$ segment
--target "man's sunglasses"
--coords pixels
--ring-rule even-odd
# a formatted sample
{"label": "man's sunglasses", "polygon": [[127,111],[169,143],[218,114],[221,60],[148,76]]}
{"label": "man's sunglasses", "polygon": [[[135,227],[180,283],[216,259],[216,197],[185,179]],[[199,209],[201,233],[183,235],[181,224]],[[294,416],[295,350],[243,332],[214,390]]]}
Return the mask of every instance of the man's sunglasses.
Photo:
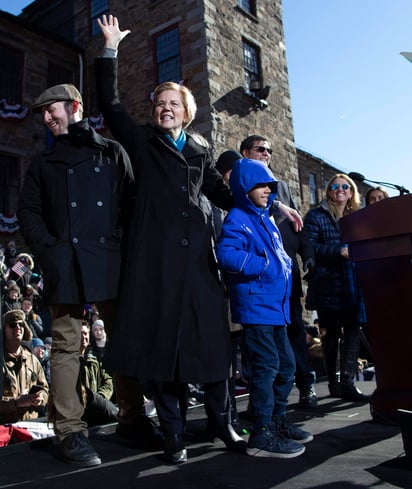
{"label": "man's sunglasses", "polygon": [[23,328],[23,321],[13,321],[15,322],[11,322],[7,323],[10,328],[14,329],[18,327]]}
{"label": "man's sunglasses", "polygon": [[271,155],[273,152],[273,150],[264,146],[257,146],[250,148],[253,149],[260,153],[264,153],[266,151]]}
{"label": "man's sunglasses", "polygon": [[335,191],[341,189],[346,191],[346,190],[350,189],[350,185],[348,184],[337,184],[335,183],[330,186],[330,187],[332,191]]}

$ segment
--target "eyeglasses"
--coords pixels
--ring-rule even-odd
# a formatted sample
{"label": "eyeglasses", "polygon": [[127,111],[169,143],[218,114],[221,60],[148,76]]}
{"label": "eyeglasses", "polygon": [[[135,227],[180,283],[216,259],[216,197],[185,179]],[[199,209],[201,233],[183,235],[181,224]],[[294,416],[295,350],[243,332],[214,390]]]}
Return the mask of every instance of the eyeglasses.
{"label": "eyeglasses", "polygon": [[330,188],[333,192],[334,191],[341,189],[346,191],[347,190],[351,188],[349,184],[339,184],[335,183],[330,186]]}
{"label": "eyeglasses", "polygon": [[6,324],[11,328],[14,329],[18,327],[23,328],[23,321],[16,321],[12,322]]}
{"label": "eyeglasses", "polygon": [[257,146],[250,148],[253,149],[260,153],[264,153],[266,151],[271,155],[273,152],[273,150],[264,146]]}

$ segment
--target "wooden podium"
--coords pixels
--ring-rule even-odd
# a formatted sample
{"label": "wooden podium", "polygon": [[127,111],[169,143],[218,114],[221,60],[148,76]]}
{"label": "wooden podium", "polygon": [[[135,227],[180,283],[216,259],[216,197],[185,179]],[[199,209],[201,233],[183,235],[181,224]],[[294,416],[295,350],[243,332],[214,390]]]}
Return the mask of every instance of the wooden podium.
{"label": "wooden podium", "polygon": [[349,244],[351,258],[356,264],[365,302],[368,321],[368,330],[373,352],[377,387],[371,399],[371,414],[376,421],[397,420],[397,409],[412,410],[412,220],[412,194],[386,199],[362,209],[341,219],[342,242]]}

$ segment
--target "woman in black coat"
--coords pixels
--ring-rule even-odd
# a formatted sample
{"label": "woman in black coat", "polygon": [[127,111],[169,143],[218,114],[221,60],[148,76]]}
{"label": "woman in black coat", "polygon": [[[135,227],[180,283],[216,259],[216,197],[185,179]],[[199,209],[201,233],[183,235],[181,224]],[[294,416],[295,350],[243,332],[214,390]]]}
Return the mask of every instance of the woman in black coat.
{"label": "woman in black coat", "polygon": [[[326,331],[322,341],[324,363],[328,377],[330,395],[352,401],[365,401],[369,399],[353,384],[360,343],[360,328],[357,318],[359,305],[350,287],[354,273],[349,260],[348,248],[341,241],[339,222],[340,218],[360,208],[360,198],[355,182],[345,174],[337,174],[329,180],[326,191],[326,197],[317,208],[310,210],[304,218],[304,224],[314,248],[316,263],[315,269],[308,274],[308,289],[305,307],[310,310],[317,310],[320,328]],[[340,379],[337,373],[337,363],[340,337],[343,330],[342,344],[340,351]]]}
{"label": "woman in black coat", "polygon": [[231,428],[227,390],[230,361],[230,338],[224,294],[214,255],[211,223],[200,202],[201,191],[218,207],[229,209],[233,203],[230,191],[213,165],[206,148],[200,145],[184,130],[193,120],[196,110],[195,99],[186,87],[170,82],[158,86],[154,93],[153,124],[139,125],[131,118],[119,100],[117,89],[117,46],[130,31],[120,31],[116,17],[103,17],[99,23],[105,38],[104,57],[96,59],[96,75],[99,106],[112,133],[124,146],[130,157],[135,171],[136,192],[130,212],[117,317],[105,358],[106,366],[118,375],[152,382],[159,421],[166,438],[164,456],[168,462],[180,463],[188,459],[182,439],[185,418],[187,382],[205,384],[205,403],[211,435],[220,437],[229,449],[245,452],[246,444]]}

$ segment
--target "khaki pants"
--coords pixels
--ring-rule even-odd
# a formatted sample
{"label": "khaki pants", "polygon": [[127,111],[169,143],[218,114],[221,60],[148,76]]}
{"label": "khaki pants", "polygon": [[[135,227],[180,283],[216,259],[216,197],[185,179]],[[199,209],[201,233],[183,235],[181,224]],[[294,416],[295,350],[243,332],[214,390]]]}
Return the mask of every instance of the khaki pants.
{"label": "khaki pants", "polygon": [[81,419],[84,413],[84,408],[81,396],[79,372],[80,372],[80,360],[81,320],[83,313],[83,305],[51,305],[50,310],[52,321],[52,335],[53,341],[51,353],[51,395],[54,406],[54,431],[61,439],[72,433],[87,430],[87,424]]}

